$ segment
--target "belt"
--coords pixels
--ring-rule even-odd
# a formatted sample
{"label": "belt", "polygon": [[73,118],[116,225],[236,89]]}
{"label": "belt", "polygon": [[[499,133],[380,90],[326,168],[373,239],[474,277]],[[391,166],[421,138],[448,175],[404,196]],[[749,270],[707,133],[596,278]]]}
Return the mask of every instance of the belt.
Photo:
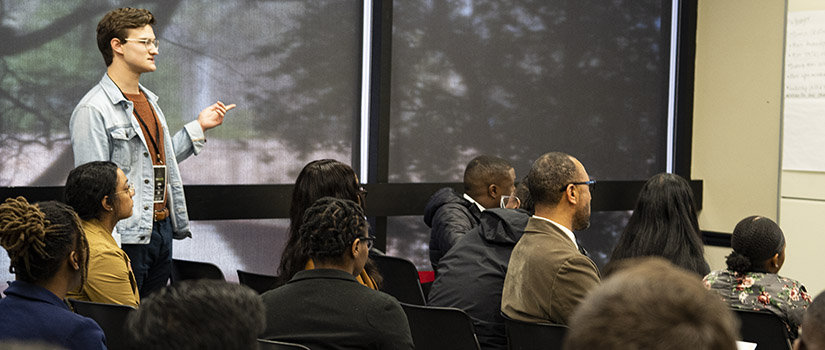
{"label": "belt", "polygon": [[164,220],[169,216],[169,212],[168,208],[164,208],[163,210],[155,210],[154,213],[153,217],[154,221],[160,221]]}

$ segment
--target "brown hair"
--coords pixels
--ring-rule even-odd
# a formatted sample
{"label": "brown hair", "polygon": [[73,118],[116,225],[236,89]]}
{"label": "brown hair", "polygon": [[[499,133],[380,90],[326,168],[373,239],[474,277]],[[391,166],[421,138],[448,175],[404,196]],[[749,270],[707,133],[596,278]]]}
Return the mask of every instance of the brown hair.
{"label": "brown hair", "polygon": [[578,306],[570,320],[565,349],[696,349],[735,350],[738,332],[737,319],[720,298],[704,288],[698,276],[676,266],[660,257],[622,259],[622,268],[595,290]]}
{"label": "brown hair", "polygon": [[140,28],[149,25],[155,24],[155,19],[151,12],[145,9],[125,8],[119,8],[106,13],[97,26],[97,41],[98,47],[102,54],[107,67],[111,65],[113,60],[113,52],[110,43],[112,38],[117,38],[122,41],[124,40],[128,29]]}
{"label": "brown hair", "polygon": [[52,278],[72,251],[79,251],[78,255],[81,273],[81,284],[85,282],[88,263],[88,245],[77,214],[68,205],[53,201],[31,204],[24,197],[8,198],[0,207],[0,244],[7,251],[11,261],[9,271],[16,275],[18,279],[31,283],[43,282]]}

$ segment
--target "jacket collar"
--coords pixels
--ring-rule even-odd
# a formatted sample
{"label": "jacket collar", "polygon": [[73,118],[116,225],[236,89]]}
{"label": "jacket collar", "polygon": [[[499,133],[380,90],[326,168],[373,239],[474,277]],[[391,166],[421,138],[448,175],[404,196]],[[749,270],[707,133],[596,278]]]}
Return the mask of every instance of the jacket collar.
{"label": "jacket collar", "polygon": [[81,220],[81,225],[88,238],[92,238],[93,241],[102,241],[108,244],[117,246],[117,243],[113,235],[113,232],[107,232],[100,220],[95,218],[88,220]]}
{"label": "jacket collar", "polygon": [[18,280],[9,283],[9,287],[3,293],[8,296],[13,296],[33,301],[37,301],[59,306],[68,310],[68,306],[63,301],[50,291],[42,287],[23,281]]}
{"label": "jacket collar", "polygon": [[309,270],[305,270],[297,272],[293,278],[287,284],[297,282],[302,280],[317,279],[337,279],[350,281],[358,283],[354,276],[344,271],[335,269],[313,269]]}
{"label": "jacket collar", "polygon": [[570,242],[578,251],[579,247],[576,238],[573,232],[567,228],[562,225],[555,222],[547,218],[535,215],[533,215],[528,222],[528,226],[530,223],[537,224],[542,224],[552,227],[557,231],[567,237]]}
{"label": "jacket collar", "polygon": [[[108,73],[104,73],[104,74],[99,84],[102,88],[104,92],[112,104],[119,104],[123,102],[128,101],[121,91],[118,87],[109,76]],[[153,102],[157,102],[158,96],[153,93],[140,84],[139,85],[139,89],[146,95],[147,99]]]}
{"label": "jacket collar", "polygon": [[467,200],[471,203],[475,205],[479,210],[479,212],[481,212],[485,211],[485,208],[479,203],[466,193],[464,193],[463,196],[463,198]]}

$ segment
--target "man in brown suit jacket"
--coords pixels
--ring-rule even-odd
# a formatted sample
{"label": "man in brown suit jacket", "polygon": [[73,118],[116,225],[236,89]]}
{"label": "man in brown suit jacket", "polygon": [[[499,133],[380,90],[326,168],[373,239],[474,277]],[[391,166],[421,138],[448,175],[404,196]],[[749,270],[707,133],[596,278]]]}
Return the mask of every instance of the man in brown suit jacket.
{"label": "man in brown suit jacket", "polygon": [[586,170],[578,160],[564,153],[552,152],[542,156],[534,162],[527,178],[527,186],[535,204],[535,215],[529,219],[524,234],[513,250],[503,288],[501,310],[509,318],[531,322],[547,322],[566,325],[574,309],[600,282],[599,272],[594,262],[581,252],[572,230],[582,230],[589,227],[591,190],[595,182],[589,179]]}

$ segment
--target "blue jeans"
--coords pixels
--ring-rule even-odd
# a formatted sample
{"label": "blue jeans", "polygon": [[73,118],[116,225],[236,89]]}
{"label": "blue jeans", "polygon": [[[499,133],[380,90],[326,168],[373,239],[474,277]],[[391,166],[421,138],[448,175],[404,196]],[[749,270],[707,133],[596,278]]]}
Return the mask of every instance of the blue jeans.
{"label": "blue jeans", "polygon": [[154,222],[149,244],[123,244],[122,248],[130,258],[133,271],[139,289],[140,297],[144,298],[167,285],[169,279],[171,274],[173,234],[170,217],[163,220]]}

